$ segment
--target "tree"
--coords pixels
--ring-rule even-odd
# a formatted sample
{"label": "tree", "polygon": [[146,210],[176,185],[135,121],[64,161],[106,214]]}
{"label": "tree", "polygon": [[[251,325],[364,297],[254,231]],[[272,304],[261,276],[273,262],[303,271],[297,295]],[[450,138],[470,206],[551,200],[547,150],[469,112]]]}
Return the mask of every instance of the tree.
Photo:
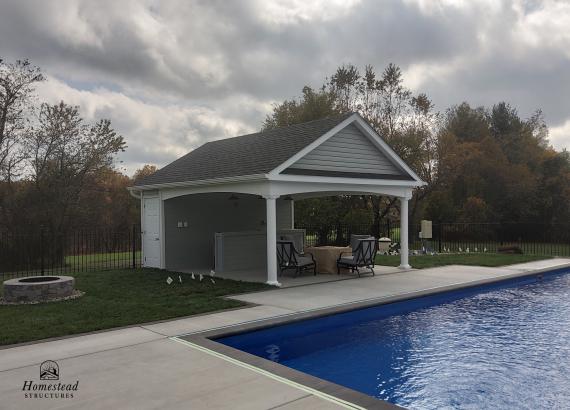
{"label": "tree", "polygon": [[9,183],[18,176],[21,169],[21,165],[26,156],[20,145],[26,130],[26,117],[32,108],[33,93],[35,84],[44,80],[39,68],[30,64],[28,60],[18,60],[14,63],[6,63],[0,58],[0,179]]}
{"label": "tree", "polygon": [[279,104],[273,107],[272,113],[267,116],[262,126],[263,131],[264,130],[306,122],[323,118],[339,114],[339,112],[335,106],[335,96],[331,92],[324,89],[324,87],[318,90],[313,90],[310,86],[305,86],[302,91],[302,97],[299,99],[286,100]]}
{"label": "tree", "polygon": [[93,124],[88,124],[81,118],[78,107],[72,107],[62,102],[55,105],[42,104],[34,126],[25,143],[25,147],[30,153],[31,180],[33,181],[38,201],[41,205],[41,223],[56,231],[62,230],[77,210],[75,206],[90,180],[100,172],[111,167],[115,155],[119,152],[124,151],[125,145],[123,138],[114,131],[109,120],[100,120]]}
{"label": "tree", "polygon": [[139,182],[141,180],[146,177],[155,173],[158,169],[156,166],[147,164],[141,168],[136,170],[132,178],[132,182],[135,183]]}
{"label": "tree", "polygon": [[521,118],[515,109],[503,101],[487,109],[483,107],[472,108],[469,104],[463,103],[450,109],[437,137],[438,144],[437,171],[439,183],[436,191],[427,199],[426,212],[428,218],[444,221],[497,222],[566,222],[570,219],[568,212],[568,161],[565,153],[558,153],[548,146],[548,130],[539,110],[528,119]]}

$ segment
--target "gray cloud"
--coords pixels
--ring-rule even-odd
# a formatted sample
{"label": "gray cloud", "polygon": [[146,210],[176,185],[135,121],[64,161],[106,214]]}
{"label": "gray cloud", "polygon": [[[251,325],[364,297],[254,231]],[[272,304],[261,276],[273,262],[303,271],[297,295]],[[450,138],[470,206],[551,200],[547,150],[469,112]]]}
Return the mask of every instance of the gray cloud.
{"label": "gray cloud", "polygon": [[515,0],[502,2],[487,0],[458,2],[413,0],[391,1],[291,1],[275,3],[263,0],[237,1],[62,1],[55,2],[13,0],[0,4],[0,54],[6,59],[29,58],[44,69],[52,81],[40,89],[43,98],[51,100],[66,99],[82,105],[88,116],[109,116],[119,131],[126,137],[130,148],[121,158],[129,171],[146,162],[163,164],[203,142],[257,129],[274,102],[299,95],[303,84],[318,86],[339,64],[351,62],[358,65],[373,64],[380,72],[389,61],[401,65],[408,83],[416,92],[428,92],[440,110],[463,101],[488,105],[505,99],[520,109],[521,115],[530,115],[536,108],[542,108],[553,130],[553,141],[557,147],[570,147],[570,111],[570,39],[566,27],[570,26],[570,5],[564,2]]}

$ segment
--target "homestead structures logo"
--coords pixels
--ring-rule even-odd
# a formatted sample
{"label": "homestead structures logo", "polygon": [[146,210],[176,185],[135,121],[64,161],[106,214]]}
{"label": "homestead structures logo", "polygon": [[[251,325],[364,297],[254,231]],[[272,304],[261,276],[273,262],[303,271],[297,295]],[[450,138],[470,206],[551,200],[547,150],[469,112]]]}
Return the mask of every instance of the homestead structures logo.
{"label": "homestead structures logo", "polygon": [[78,390],[79,381],[78,380],[74,383],[64,383],[60,382],[60,371],[59,366],[55,361],[47,360],[40,364],[40,382],[37,383],[32,380],[26,380],[22,388],[25,398],[36,399],[71,399]]}
{"label": "homestead structures logo", "polygon": [[54,361],[49,360],[43,362],[40,366],[40,380],[59,380],[59,368],[58,364]]}

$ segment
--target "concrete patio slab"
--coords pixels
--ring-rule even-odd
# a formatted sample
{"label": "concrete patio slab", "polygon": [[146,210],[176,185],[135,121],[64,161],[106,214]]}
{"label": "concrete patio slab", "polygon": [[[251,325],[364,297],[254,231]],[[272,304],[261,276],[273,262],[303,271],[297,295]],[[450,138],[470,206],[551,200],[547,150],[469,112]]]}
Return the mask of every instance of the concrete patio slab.
{"label": "concrete patio slab", "polygon": [[161,335],[155,333],[139,327],[132,327],[117,330],[113,330],[47,342],[25,345],[4,349],[0,349],[0,371],[38,364],[46,360],[56,360],[110,350],[161,339]]}
{"label": "concrete patio slab", "polygon": [[[124,348],[120,348],[59,360],[61,381],[65,383],[80,382],[73,399],[24,399],[23,381],[37,379],[40,367],[34,365],[0,373],[0,395],[3,409],[72,408],[111,409],[178,409],[266,409],[289,404],[301,399],[311,397],[309,393],[230,363],[222,359],[210,356],[169,339],[161,339]],[[312,396],[318,405],[322,399]]]}

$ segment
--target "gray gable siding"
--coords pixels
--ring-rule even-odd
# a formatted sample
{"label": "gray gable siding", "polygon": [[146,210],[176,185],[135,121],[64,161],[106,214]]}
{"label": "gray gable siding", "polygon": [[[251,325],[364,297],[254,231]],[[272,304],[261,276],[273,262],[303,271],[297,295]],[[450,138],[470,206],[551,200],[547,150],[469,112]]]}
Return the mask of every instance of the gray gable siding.
{"label": "gray gable siding", "polygon": [[408,175],[391,161],[376,145],[353,124],[350,124],[289,167],[284,173],[302,174],[305,169],[310,174],[318,170],[320,175],[324,172],[337,173],[349,174],[353,173],[357,176],[367,175],[369,178],[375,175],[381,175],[385,178],[393,176],[398,179]]}

